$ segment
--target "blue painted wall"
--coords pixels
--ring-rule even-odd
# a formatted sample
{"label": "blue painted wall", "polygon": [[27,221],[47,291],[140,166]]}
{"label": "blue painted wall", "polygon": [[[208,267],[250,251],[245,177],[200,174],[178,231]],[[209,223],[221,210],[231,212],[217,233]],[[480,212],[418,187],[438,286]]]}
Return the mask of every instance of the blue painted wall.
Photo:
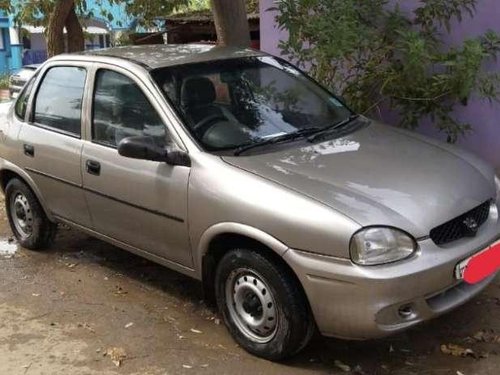
{"label": "blue painted wall", "polygon": [[20,68],[22,64],[21,58],[22,56],[22,47],[18,45],[11,45],[9,30],[11,23],[11,19],[4,13],[0,11],[0,74],[10,73]]}

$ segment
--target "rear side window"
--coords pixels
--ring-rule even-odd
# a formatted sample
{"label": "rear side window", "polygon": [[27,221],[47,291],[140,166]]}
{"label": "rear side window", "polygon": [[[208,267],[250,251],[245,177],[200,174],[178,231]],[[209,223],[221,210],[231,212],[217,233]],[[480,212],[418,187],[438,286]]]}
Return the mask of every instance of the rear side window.
{"label": "rear side window", "polygon": [[38,91],[35,103],[34,120],[36,124],[42,125],[63,133],[76,136],[81,136],[81,116],[84,91],[86,76],[86,70],[79,67],[56,67],[50,69],[46,74],[42,82]]}
{"label": "rear side window", "polygon": [[36,77],[33,77],[28,83],[17,100],[16,102],[15,109],[15,113],[17,117],[23,121],[25,120],[25,117],[28,103],[34,84]]}
{"label": "rear side window", "polygon": [[111,147],[115,147],[125,138],[133,136],[149,136],[160,147],[165,146],[167,137],[166,128],[161,118],[138,85],[131,79],[119,73],[104,69],[98,71],[96,79],[93,110],[93,141]]}

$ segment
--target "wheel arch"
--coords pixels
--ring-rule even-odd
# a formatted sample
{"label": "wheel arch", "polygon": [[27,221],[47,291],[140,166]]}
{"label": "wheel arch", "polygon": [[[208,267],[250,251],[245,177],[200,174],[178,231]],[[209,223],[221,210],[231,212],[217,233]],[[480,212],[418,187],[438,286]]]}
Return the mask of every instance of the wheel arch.
{"label": "wheel arch", "polygon": [[274,237],[259,229],[247,225],[235,223],[220,223],[209,228],[202,236],[199,243],[197,261],[199,276],[202,282],[205,298],[208,303],[213,304],[215,300],[214,286],[215,278],[215,271],[218,263],[227,252],[236,248],[245,248],[259,251],[276,261],[284,265],[289,273],[298,283],[302,287],[300,280],[293,270],[282,257],[289,248],[289,247]]}
{"label": "wheel arch", "polygon": [[32,190],[50,221],[55,221],[55,220],[51,213],[47,208],[47,206],[41,194],[32,178],[25,172],[19,168],[10,166],[4,166],[4,168],[0,169],[0,187],[4,194],[8,183],[14,178],[18,179],[24,183]]}

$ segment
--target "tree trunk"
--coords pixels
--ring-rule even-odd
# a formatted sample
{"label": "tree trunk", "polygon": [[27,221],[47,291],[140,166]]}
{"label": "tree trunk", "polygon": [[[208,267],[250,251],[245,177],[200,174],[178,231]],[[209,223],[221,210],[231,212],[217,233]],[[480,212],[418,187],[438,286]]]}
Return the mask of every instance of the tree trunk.
{"label": "tree trunk", "polygon": [[74,0],[58,0],[54,5],[53,11],[51,12],[46,32],[47,46],[48,57],[51,57],[65,52],[64,33],[64,27],[68,16],[71,10],[74,6]]}
{"label": "tree trunk", "polygon": [[68,52],[79,52],[85,50],[85,38],[82,26],[75,11],[75,6],[73,6],[70,11],[66,20],[66,27],[68,38]]}
{"label": "tree trunk", "polygon": [[214,17],[215,25],[219,44],[226,46],[233,46],[248,47],[250,44],[250,34],[245,2],[245,0],[211,0],[212,9]]}

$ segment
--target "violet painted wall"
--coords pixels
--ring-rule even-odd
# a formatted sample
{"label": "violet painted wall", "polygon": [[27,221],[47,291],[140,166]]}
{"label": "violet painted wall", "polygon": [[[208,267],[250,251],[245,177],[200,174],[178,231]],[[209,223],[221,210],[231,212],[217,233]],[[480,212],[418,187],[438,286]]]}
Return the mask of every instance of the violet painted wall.
{"label": "violet painted wall", "polygon": [[[457,106],[456,115],[459,120],[470,123],[474,130],[465,138],[460,139],[459,145],[477,154],[494,165],[500,172],[500,104],[477,99],[471,99],[467,107]],[[464,39],[479,35],[490,29],[500,33],[500,0],[477,0],[477,12],[474,18],[465,17],[462,23],[454,22],[451,35],[443,31],[444,39],[451,45],[458,43]],[[260,0],[261,14],[261,50],[276,55],[280,54],[278,46],[279,41],[287,37],[287,33],[277,29],[274,18],[276,14],[266,10],[274,5],[274,0]],[[425,124],[418,129],[419,132],[444,140],[445,136],[435,131],[430,124]],[[409,11],[417,4],[418,0],[399,1],[402,9]],[[500,71],[500,60],[496,63],[492,63],[488,68],[492,70]],[[387,114],[382,120],[390,123],[394,123],[394,116]]]}

